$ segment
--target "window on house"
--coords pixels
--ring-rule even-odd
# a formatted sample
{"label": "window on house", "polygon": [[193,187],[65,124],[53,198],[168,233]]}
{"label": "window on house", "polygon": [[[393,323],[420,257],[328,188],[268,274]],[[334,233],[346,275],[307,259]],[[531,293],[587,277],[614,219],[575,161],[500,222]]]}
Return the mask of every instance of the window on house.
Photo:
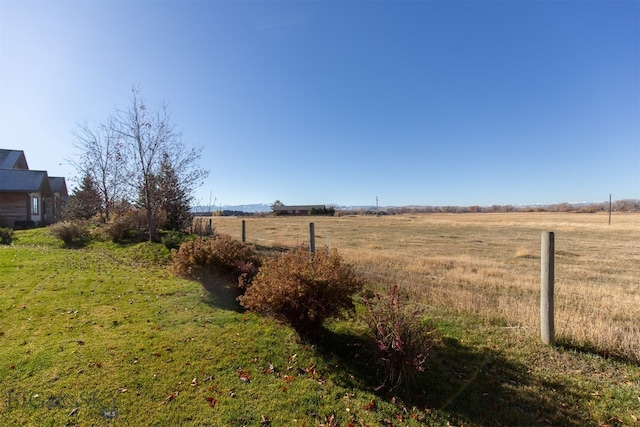
{"label": "window on house", "polygon": [[35,215],[39,215],[39,197],[35,196],[32,199],[32,214]]}

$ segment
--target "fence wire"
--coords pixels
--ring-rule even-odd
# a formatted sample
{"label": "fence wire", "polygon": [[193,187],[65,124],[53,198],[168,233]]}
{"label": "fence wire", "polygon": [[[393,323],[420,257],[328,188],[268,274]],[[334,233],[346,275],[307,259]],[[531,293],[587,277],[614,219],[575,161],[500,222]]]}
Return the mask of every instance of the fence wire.
{"label": "fence wire", "polygon": [[[387,289],[394,285],[411,290],[420,290],[413,302],[421,306],[431,307],[443,304],[455,304],[454,310],[474,312],[482,316],[482,307],[486,308],[488,317],[498,316],[515,326],[510,327],[537,328],[536,320],[539,313],[540,290],[531,286],[531,276],[527,276],[527,287],[507,287],[493,286],[485,288],[456,281],[436,274],[419,275],[411,272],[403,274],[406,278],[398,277],[398,273],[384,274],[361,265],[355,265],[355,272],[366,277],[375,285]],[[600,342],[600,338],[594,335],[592,340],[590,334],[595,333],[589,325],[594,326],[607,322],[607,310],[616,306],[627,307],[623,310],[630,312],[640,306],[640,281],[637,287],[630,290],[628,301],[610,295],[598,296],[601,300],[596,306],[593,294],[573,289],[573,278],[559,279],[556,274],[554,294],[556,312],[555,321],[558,327],[557,331],[574,331],[578,328],[582,328],[581,334],[587,334],[576,338],[579,341],[587,341]],[[340,250],[346,259],[351,250],[373,260],[381,255],[385,243],[375,234],[369,244],[377,247],[373,248],[363,246],[361,241],[345,243],[340,238],[338,233],[322,229],[316,236],[316,244],[319,251],[323,247]],[[308,228],[298,225],[289,227],[288,223],[283,223],[288,237],[284,238],[268,236],[250,229],[246,234],[248,243],[268,247],[309,246]],[[638,334],[638,328],[624,320],[617,320],[612,317],[609,321],[610,327],[617,330],[629,330],[630,335],[626,339],[633,342]],[[406,251],[413,247],[419,248],[421,241],[408,237]],[[510,241],[503,236],[498,235],[491,242],[505,245]],[[636,355],[640,346],[640,336],[637,344],[631,344],[632,350],[625,350]],[[242,232],[238,222],[237,232],[229,233],[239,238]],[[439,302],[430,305],[430,295]],[[571,240],[567,239],[561,243],[568,247]],[[558,251],[556,245],[556,253],[567,254],[567,251]],[[470,243],[460,240],[460,244],[465,245]],[[525,313],[526,319],[517,317]],[[560,266],[556,260],[556,271]],[[473,258],[472,252],[468,257]]]}

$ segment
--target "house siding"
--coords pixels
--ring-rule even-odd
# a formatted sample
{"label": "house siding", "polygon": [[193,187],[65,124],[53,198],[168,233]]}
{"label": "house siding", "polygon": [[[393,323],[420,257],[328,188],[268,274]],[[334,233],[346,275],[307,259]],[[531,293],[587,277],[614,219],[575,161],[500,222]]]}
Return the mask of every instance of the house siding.
{"label": "house siding", "polygon": [[[2,209],[0,213],[0,226],[14,228],[16,227],[16,221],[32,221],[31,212],[31,199],[26,193],[0,193],[0,205]],[[27,216],[25,219],[25,212],[27,212]]]}
{"label": "house siding", "polygon": [[55,193],[52,197],[43,197],[44,205],[44,212],[46,220],[45,220],[48,224],[57,222],[61,220],[61,215],[62,209],[64,205],[64,201],[60,194],[61,193]]}

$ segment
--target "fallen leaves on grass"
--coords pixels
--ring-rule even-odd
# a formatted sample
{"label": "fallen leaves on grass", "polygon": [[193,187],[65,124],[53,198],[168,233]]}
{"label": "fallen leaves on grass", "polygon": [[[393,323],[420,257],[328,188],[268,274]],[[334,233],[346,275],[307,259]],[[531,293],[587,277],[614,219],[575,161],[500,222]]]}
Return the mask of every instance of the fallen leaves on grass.
{"label": "fallen leaves on grass", "polygon": [[207,401],[210,407],[214,407],[217,402],[217,399],[213,397],[206,397],[206,401]]}
{"label": "fallen leaves on grass", "polygon": [[165,404],[177,398],[179,394],[179,391],[176,391],[168,395],[162,403]]}
{"label": "fallen leaves on grass", "polygon": [[618,418],[614,417],[612,417],[605,422],[601,424],[600,423],[600,427],[616,427],[624,425],[623,421]]}
{"label": "fallen leaves on grass", "polygon": [[335,414],[330,414],[329,416],[325,416],[325,423],[319,425],[319,427],[336,427],[339,425],[338,424],[336,420]]}
{"label": "fallen leaves on grass", "polygon": [[245,370],[241,369],[238,369],[237,372],[240,380],[244,382],[249,383],[251,380],[250,371]]}

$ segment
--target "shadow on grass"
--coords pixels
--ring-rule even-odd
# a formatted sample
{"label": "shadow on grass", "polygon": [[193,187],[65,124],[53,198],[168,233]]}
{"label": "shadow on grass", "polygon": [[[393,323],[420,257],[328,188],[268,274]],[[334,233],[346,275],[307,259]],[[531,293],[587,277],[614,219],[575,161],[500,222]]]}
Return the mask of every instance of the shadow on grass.
{"label": "shadow on grass", "polygon": [[265,257],[272,257],[281,255],[287,252],[291,251],[292,248],[287,247],[283,246],[270,246],[258,244],[252,244],[258,253]]}
{"label": "shadow on grass", "polygon": [[90,239],[86,239],[82,240],[75,240],[66,242],[62,242],[62,247],[66,249],[82,249],[88,246],[90,242]]}
{"label": "shadow on grass", "polygon": [[239,313],[243,313],[245,310],[240,304],[236,298],[242,294],[236,283],[233,282],[227,277],[222,274],[207,274],[197,280],[212,297],[209,304],[220,309],[232,311]]}
{"label": "shadow on grass", "polygon": [[[425,366],[425,371],[417,375],[415,386],[410,390],[396,390],[392,393],[382,389],[376,393],[387,401],[396,395],[409,409],[415,407],[422,410],[437,411],[453,422],[478,425],[548,425],[581,426],[594,423],[587,415],[573,409],[571,402],[585,397],[574,395],[561,384],[546,382],[542,379],[532,377],[527,366],[507,359],[498,351],[469,347],[455,339],[445,338],[434,349]],[[318,342],[318,348],[336,367],[336,381],[346,388],[373,390],[382,383],[382,377],[378,376],[372,340],[365,337],[325,330],[323,336]]]}
{"label": "shadow on grass", "polygon": [[570,352],[600,357],[622,363],[636,366],[640,366],[640,360],[637,359],[630,356],[601,349],[585,344],[577,344],[567,339],[564,338],[556,340],[556,346]]}

